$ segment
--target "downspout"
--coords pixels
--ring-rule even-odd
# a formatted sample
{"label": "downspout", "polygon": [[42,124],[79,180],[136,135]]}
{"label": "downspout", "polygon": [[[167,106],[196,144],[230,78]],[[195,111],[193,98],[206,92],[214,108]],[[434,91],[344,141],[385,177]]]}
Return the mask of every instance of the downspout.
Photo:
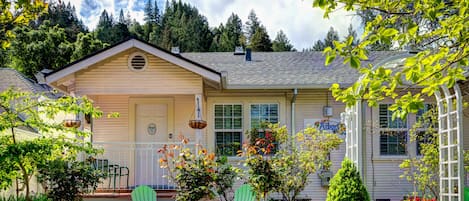
{"label": "downspout", "polygon": [[296,99],[298,94],[298,90],[299,89],[295,88],[293,90],[293,95],[291,101],[291,135],[294,135],[296,131],[295,130],[296,125],[295,116],[295,107]]}
{"label": "downspout", "polygon": [[227,76],[228,72],[226,71],[222,71],[220,72],[221,74],[221,78],[220,83],[221,89],[219,90],[222,90],[226,88],[227,84]]}

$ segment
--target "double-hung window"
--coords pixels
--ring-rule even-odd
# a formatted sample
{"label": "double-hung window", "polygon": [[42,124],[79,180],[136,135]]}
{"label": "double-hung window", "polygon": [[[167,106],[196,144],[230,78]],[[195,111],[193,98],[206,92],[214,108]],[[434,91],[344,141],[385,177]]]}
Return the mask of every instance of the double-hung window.
{"label": "double-hung window", "polygon": [[241,146],[243,129],[243,125],[242,104],[216,104],[214,107],[214,119],[215,124],[214,128],[216,140],[216,151],[217,155],[231,156],[235,156],[240,149],[241,151]]}
{"label": "double-hung window", "polygon": [[406,121],[397,118],[394,120],[392,120],[392,116],[393,112],[389,110],[390,104],[379,104],[379,115],[380,137],[380,155],[406,155],[407,139],[407,125]]}
{"label": "double-hung window", "polygon": [[271,153],[275,153],[277,149],[278,144],[275,140],[271,135],[269,136],[265,129],[267,124],[271,123],[275,124],[279,122],[279,108],[278,104],[270,103],[271,104],[262,103],[258,104],[250,104],[250,117],[251,129],[254,129],[258,132],[251,136],[251,143],[258,139],[264,139],[267,144],[265,146],[267,147],[270,143],[274,147],[269,146],[270,150],[268,151]]}

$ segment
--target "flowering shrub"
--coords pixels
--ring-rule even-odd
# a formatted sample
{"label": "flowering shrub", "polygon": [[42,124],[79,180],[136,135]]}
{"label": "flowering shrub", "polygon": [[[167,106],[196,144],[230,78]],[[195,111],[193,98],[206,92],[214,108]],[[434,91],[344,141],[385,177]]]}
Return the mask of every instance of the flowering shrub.
{"label": "flowering shrub", "polygon": [[231,200],[228,193],[232,188],[236,174],[234,167],[227,163],[226,157],[222,157],[216,158],[214,153],[208,153],[206,149],[201,148],[197,153],[193,153],[190,148],[185,147],[189,141],[186,137],[181,137],[181,145],[166,145],[158,151],[164,156],[160,159],[160,164],[162,168],[166,168],[170,171],[168,176],[178,187],[176,197],[176,201],[197,201],[206,197],[212,198],[215,196],[219,196],[221,200]]}
{"label": "flowering shrub", "polygon": [[327,156],[334,149],[340,145],[342,141],[337,135],[318,131],[314,128],[308,128],[294,135],[290,135],[285,126],[279,127],[279,124],[269,124],[265,130],[264,128],[265,136],[263,137],[256,136],[257,131],[251,131],[250,140],[249,144],[245,144],[243,151],[239,154],[246,157],[245,164],[247,167],[247,181],[252,187],[258,198],[265,200],[270,192],[276,191],[282,194],[283,200],[292,201],[303,191],[308,182],[308,177],[318,170],[326,170],[332,165]]}

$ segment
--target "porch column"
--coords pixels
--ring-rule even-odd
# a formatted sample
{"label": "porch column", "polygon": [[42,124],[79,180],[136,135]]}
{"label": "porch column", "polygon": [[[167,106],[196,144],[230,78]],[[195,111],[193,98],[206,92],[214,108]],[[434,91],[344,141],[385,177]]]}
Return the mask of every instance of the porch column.
{"label": "porch column", "polygon": [[435,92],[438,107],[439,139],[439,154],[440,198],[441,201],[464,201],[464,179],[463,136],[463,112],[462,95],[457,82],[451,91],[445,86],[441,86],[442,94],[439,92]]}

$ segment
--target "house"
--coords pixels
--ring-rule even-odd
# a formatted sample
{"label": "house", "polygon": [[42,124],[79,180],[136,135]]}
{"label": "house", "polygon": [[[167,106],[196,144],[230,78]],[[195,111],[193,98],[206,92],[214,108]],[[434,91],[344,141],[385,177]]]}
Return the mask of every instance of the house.
{"label": "house", "polygon": [[[176,143],[180,134],[190,138],[192,142],[197,142],[220,155],[227,155],[232,162],[240,161],[235,152],[246,139],[245,132],[258,126],[262,120],[286,125],[291,133],[299,132],[309,124],[324,124],[323,128],[330,128],[340,123],[340,115],[345,109],[344,105],[335,101],[328,90],[331,84],[336,83],[347,86],[357,81],[359,75],[339,59],[326,68],[324,64],[324,57],[321,52],[293,52],[193,53],[170,52],[137,39],[129,39],[81,59],[45,76],[45,81],[55,88],[72,95],[89,97],[106,114],[118,112],[120,117],[91,120],[92,140],[95,145],[103,147],[105,152],[101,157],[107,159],[111,164],[130,169],[128,175],[118,176],[117,180],[110,180],[102,186],[125,189],[144,184],[159,190],[174,189],[164,176],[166,170],[158,168],[158,156],[157,151],[163,144]],[[403,151],[396,145],[406,138],[380,138],[378,130],[369,129],[370,133],[365,136],[367,158],[366,183],[373,199],[401,200],[404,195],[413,190],[408,182],[399,178],[401,171],[397,165],[411,152]],[[315,200],[325,200],[327,188],[322,186],[318,175],[312,175],[310,184],[301,196]],[[376,108],[364,108],[369,122],[390,118],[386,105],[389,101]],[[330,155],[333,163],[332,172],[337,171],[345,154],[345,142]],[[379,63],[402,52],[372,52],[367,63]],[[188,122],[193,119],[205,119],[208,125],[203,129],[193,129],[188,126]],[[406,125],[410,125],[415,118],[410,117]],[[415,149],[415,145],[409,144],[408,149]]]}

